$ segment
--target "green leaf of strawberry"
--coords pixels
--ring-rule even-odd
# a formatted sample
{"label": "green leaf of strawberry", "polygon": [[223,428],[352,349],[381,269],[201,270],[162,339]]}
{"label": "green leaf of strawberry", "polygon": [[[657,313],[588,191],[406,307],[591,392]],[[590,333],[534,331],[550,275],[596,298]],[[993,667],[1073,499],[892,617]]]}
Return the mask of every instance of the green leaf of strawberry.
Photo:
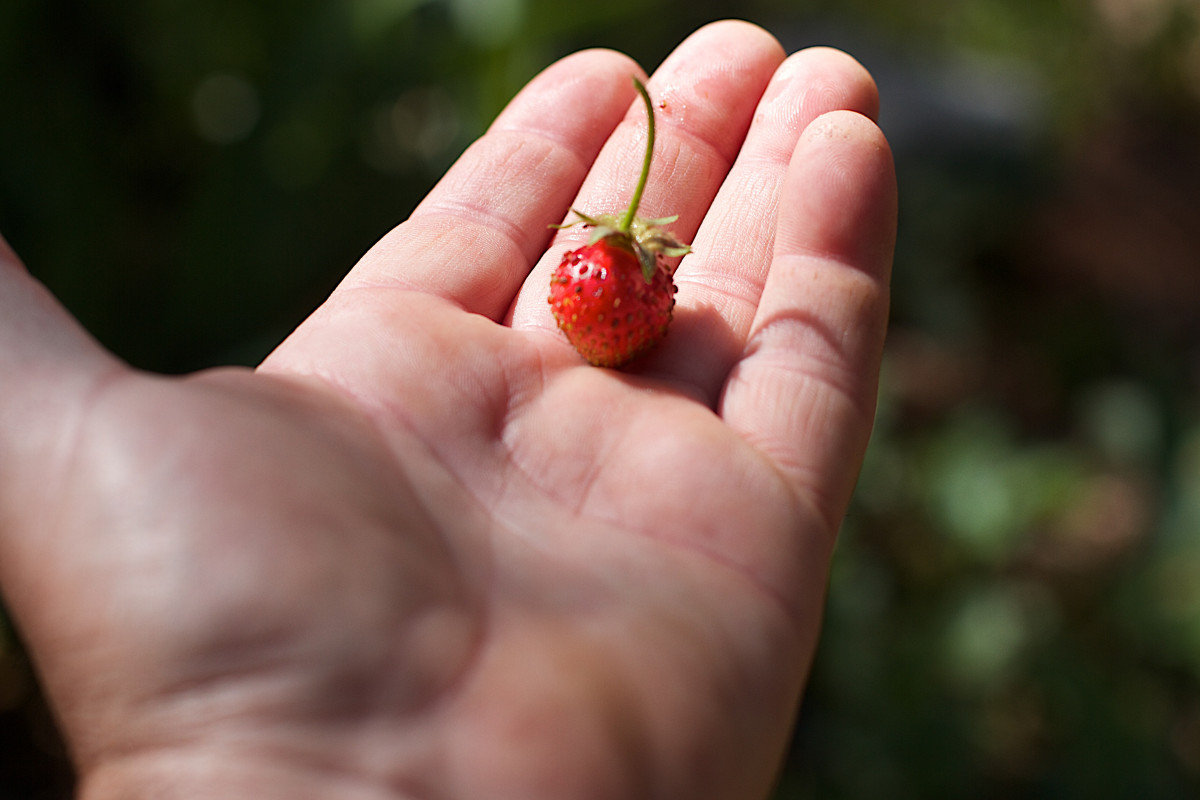
{"label": "green leaf of strawberry", "polygon": [[581,224],[593,229],[587,245],[567,253],[551,278],[549,302],[558,325],[580,354],[593,365],[615,367],[623,365],[658,342],[665,335],[672,316],[676,287],[664,257],[683,257],[691,249],[662,227],[678,220],[678,215],[646,220],[635,216],[649,176],[655,138],[654,109],[645,85],[634,76],[634,83],[645,105],[648,118],[647,144],[641,173],[629,206],[619,215],[590,215],[574,210],[579,219],[560,228]]}

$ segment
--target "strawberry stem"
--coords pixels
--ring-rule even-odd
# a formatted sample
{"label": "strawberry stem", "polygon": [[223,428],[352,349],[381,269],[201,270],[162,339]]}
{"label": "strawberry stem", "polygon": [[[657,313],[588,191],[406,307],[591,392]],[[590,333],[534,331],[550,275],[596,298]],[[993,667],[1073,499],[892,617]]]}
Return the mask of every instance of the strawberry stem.
{"label": "strawberry stem", "polygon": [[653,153],[655,138],[655,118],[652,101],[644,84],[634,75],[633,81],[645,105],[648,119],[647,140],[646,149],[641,174],[630,203],[618,226],[619,231],[625,234],[630,232],[648,179]]}

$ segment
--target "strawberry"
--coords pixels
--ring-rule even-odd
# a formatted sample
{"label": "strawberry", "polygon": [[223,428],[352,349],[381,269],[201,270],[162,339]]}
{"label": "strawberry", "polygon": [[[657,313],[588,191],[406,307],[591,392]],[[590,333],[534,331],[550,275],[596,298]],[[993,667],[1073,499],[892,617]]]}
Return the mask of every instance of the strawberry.
{"label": "strawberry", "polygon": [[558,324],[579,353],[594,366],[618,367],[649,348],[665,335],[672,315],[675,287],[670,273],[664,268],[655,268],[649,282],[645,280],[641,266],[632,249],[613,242],[613,236],[567,253],[552,278],[549,301]]}
{"label": "strawberry", "polygon": [[646,184],[653,154],[655,128],[653,107],[645,86],[635,76],[634,81],[648,114],[647,146],[641,174],[629,207],[619,215],[589,216],[575,210],[580,221],[559,227],[581,224],[594,230],[586,246],[567,252],[551,278],[549,301],[556,322],[575,348],[591,365],[609,367],[622,366],[657,343],[666,333],[673,312],[675,288],[672,269],[664,262],[664,257],[680,257],[691,250],[660,227],[675,221],[677,216],[647,220],[635,215]]}

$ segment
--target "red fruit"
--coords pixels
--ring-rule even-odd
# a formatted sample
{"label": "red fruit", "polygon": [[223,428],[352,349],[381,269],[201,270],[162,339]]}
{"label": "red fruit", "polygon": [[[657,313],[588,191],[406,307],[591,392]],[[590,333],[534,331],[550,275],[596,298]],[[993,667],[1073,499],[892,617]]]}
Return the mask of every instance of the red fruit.
{"label": "red fruit", "polygon": [[611,236],[567,253],[551,278],[549,301],[556,321],[576,350],[594,366],[619,367],[655,344],[665,335],[672,316],[676,287],[669,272],[659,265],[647,283],[641,263],[631,248],[622,246]]}
{"label": "red fruit", "polygon": [[653,107],[646,88],[635,76],[634,83],[644,103],[648,118],[648,136],[641,174],[629,206],[619,215],[588,216],[576,210],[582,224],[595,229],[587,246],[566,253],[552,278],[549,300],[556,321],[576,350],[594,366],[619,367],[658,342],[666,333],[672,314],[676,288],[662,256],[683,256],[691,250],[659,226],[674,222],[676,217],[646,220],[635,216],[648,177],[653,153],[655,128]]}

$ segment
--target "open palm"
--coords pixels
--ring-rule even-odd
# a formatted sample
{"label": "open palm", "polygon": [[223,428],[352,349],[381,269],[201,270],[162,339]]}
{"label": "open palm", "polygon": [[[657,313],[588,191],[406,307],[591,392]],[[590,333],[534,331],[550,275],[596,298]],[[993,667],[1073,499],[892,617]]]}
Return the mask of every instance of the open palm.
{"label": "open palm", "polygon": [[677,317],[665,342],[624,373],[587,367],[556,330],[545,299],[550,268],[585,233],[548,230],[574,207],[604,213],[623,206],[636,178],[645,132],[628,58],[598,50],[566,58],[532,81],[408,220],[370,251],[325,304],[255,371],[219,370],[175,380],[134,373],[97,349],[17,265],[0,254],[0,586],[32,651],[75,757],[85,799],[126,798],[750,798],[768,793],[814,648],[830,551],[870,430],[895,218],[895,189],[888,149],[874,124],[875,88],[862,68],[834,50],[808,50],[786,59],[774,39],[747,24],[709,25],[684,42],[648,82],[658,110],[659,144],[643,214],[681,214],[675,230],[695,244],[679,268]]}

